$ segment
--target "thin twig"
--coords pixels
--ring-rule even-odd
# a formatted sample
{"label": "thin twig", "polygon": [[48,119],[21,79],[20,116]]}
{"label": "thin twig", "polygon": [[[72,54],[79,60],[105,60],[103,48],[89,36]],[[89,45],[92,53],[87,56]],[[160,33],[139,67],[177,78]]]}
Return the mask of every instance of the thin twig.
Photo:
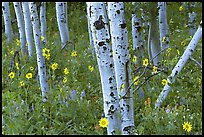
{"label": "thin twig", "polygon": [[202,68],[202,67],[201,63],[200,63],[192,57],[190,55],[190,59],[200,66],[201,70]]}
{"label": "thin twig", "polygon": [[[127,89],[127,91],[130,89],[135,82],[135,81],[139,79],[144,75],[149,64],[146,66],[145,66],[144,70],[141,75],[140,75],[138,79],[134,80],[133,81]],[[158,53],[151,59],[150,58],[150,62],[160,54],[165,50],[169,47],[167,47],[163,49]]]}
{"label": "thin twig", "polygon": [[134,90],[133,91],[133,95],[136,90],[137,90],[143,85],[152,77],[159,74],[160,73],[164,71],[165,70],[162,70],[158,72],[157,73],[150,76],[146,78],[144,82],[139,85],[141,86],[139,86]]}

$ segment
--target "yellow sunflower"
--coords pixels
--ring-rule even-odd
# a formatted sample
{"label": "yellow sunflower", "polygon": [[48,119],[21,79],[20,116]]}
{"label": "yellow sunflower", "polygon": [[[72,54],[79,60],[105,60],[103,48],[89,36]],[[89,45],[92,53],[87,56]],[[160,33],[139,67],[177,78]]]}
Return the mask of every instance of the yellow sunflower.
{"label": "yellow sunflower", "polygon": [[191,126],[190,122],[184,122],[183,126],[184,127],[182,128],[188,132],[190,132],[192,129],[192,124]]}
{"label": "yellow sunflower", "polygon": [[108,119],[106,118],[101,118],[99,122],[99,125],[104,128],[108,126]]}

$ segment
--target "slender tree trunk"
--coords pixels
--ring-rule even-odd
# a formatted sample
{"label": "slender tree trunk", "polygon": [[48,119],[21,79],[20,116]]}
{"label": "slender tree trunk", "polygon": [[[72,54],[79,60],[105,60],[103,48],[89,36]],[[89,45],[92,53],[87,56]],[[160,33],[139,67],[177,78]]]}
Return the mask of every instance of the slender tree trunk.
{"label": "slender tree trunk", "polygon": [[42,57],[42,42],[40,37],[41,32],[40,31],[39,20],[37,12],[37,8],[35,2],[29,2],[29,8],[31,16],[31,19],[33,27],[33,31],[35,43],[37,57],[38,73],[40,81],[41,90],[42,92],[43,102],[45,102],[47,101],[47,97],[46,94],[49,90],[46,74],[46,68],[45,59],[43,55]]}
{"label": "slender tree trunk", "polygon": [[189,18],[188,25],[190,29],[189,30],[190,35],[193,36],[195,34],[196,30],[196,13],[195,12],[191,12],[190,14],[189,12]]}
{"label": "slender tree trunk", "polygon": [[120,114],[120,110],[119,99],[117,91],[115,75],[114,70],[114,65],[112,51],[110,43],[110,37],[108,25],[108,22],[105,11],[105,7],[104,2],[87,2],[87,13],[90,23],[91,31],[92,33],[95,50],[96,55],[100,73],[102,86],[103,95],[104,109],[105,116],[108,120],[109,123],[107,129],[108,135],[115,134],[116,134],[120,131],[121,127]]}
{"label": "slender tree trunk", "polygon": [[127,89],[132,82],[130,65],[131,61],[129,60],[128,41],[128,34],[126,26],[126,22],[124,12],[124,3],[122,2],[108,2],[108,13],[110,24],[110,29],[112,44],[113,51],[113,55],[115,70],[117,87],[118,95],[119,93],[121,111],[122,119],[122,134],[130,134],[131,129],[134,125],[134,115],[133,100],[133,96],[132,89],[128,90]]}
{"label": "slender tree trunk", "polygon": [[170,84],[173,84],[175,81],[178,75],[182,69],[185,65],[188,60],[191,56],[195,49],[197,45],[197,44],[202,36],[202,22],[201,22],[197,30],[189,44],[181,57],[176,65],[172,71],[171,76],[170,74],[167,78],[167,80],[169,84],[166,84],[164,87],[157,100],[156,99],[155,108],[156,108],[160,107],[162,102],[166,99],[167,96],[170,91],[171,87],[170,88]]}
{"label": "slender tree trunk", "polygon": [[33,55],[33,47],[34,43],[33,45],[32,30],[32,26],[31,22],[30,13],[29,9],[28,2],[22,2],[23,15],[24,15],[25,28],[26,40],[28,44],[28,53],[30,57]]}
{"label": "slender tree trunk", "polygon": [[24,24],[23,15],[21,7],[20,2],[13,2],[14,6],[14,9],[15,11],[18,24],[18,26],[20,37],[20,46],[22,54],[23,57],[26,52],[26,46],[25,48],[26,43],[25,28]]}
{"label": "slender tree trunk", "polygon": [[137,59],[137,61],[136,62],[141,65],[142,59],[144,56],[144,48],[142,38],[142,27],[141,20],[135,15],[137,14],[132,14],[132,37],[133,45],[133,49],[135,52]]}
{"label": "slender tree trunk", "polygon": [[64,6],[64,2],[56,2],[56,11],[58,26],[60,33],[61,40],[62,44],[62,47],[68,43],[69,39],[68,33],[66,28],[68,28],[67,25],[67,20],[66,18],[67,16],[64,10],[65,9]]}
{"label": "slender tree trunk", "polygon": [[[89,35],[89,39],[90,47],[92,52],[92,56],[95,57],[94,43],[91,29],[90,24],[90,20],[88,16],[87,17],[88,27]],[[86,7],[88,8],[88,6]],[[86,10],[88,11],[88,9]]]}
{"label": "slender tree trunk", "polygon": [[13,40],[14,35],[13,32],[11,22],[10,12],[9,3],[10,2],[2,2],[2,8],[4,20],[5,29],[5,33],[7,38],[7,40],[10,44]]}
{"label": "slender tree trunk", "polygon": [[[137,15],[136,14],[132,14],[132,34],[133,48],[134,52],[135,50],[134,54],[136,55],[136,61],[134,63],[135,66],[142,66],[142,62],[144,57],[144,49],[142,35],[142,25],[141,18],[137,17]],[[134,2],[132,2],[133,7],[134,5],[133,13],[137,13],[139,10],[139,6]],[[139,88],[140,95],[143,94],[144,94],[144,92],[142,88]],[[137,75],[139,74],[134,74]]]}
{"label": "slender tree trunk", "polygon": [[164,49],[168,50],[166,48],[170,47],[169,46],[169,41],[168,26],[167,22],[166,7],[166,2],[158,2],[159,12],[159,21],[160,37],[160,42],[162,49]]}
{"label": "slender tree trunk", "polygon": [[147,41],[148,49],[148,53],[149,59],[152,59],[151,44],[151,23],[149,21],[148,26],[148,43]]}
{"label": "slender tree trunk", "polygon": [[44,38],[43,43],[46,44],[47,43],[46,30],[47,26],[46,23],[46,2],[41,2],[40,7],[40,16],[41,30],[41,36],[45,37]]}
{"label": "slender tree trunk", "polygon": [[66,21],[66,26],[65,24],[66,30],[66,34],[68,38],[68,41],[70,41],[70,38],[68,26],[69,26],[68,23],[68,15],[67,8],[68,10],[67,2],[64,2],[64,9]]}
{"label": "slender tree trunk", "polygon": [[[149,26],[148,23],[149,25],[148,21],[149,23],[147,13],[147,9],[140,8],[141,12],[141,19],[142,25],[144,29],[142,30],[143,34],[143,43],[144,47],[146,45],[148,45],[148,41],[147,41],[149,29],[148,30]],[[141,5],[142,3],[148,5],[144,2],[140,3]]]}
{"label": "slender tree trunk", "polygon": [[159,39],[158,24],[157,17],[158,11],[156,7],[157,7],[157,3],[152,2],[150,9],[150,13],[151,27],[150,32],[151,30],[150,40],[151,54],[152,56],[150,57],[154,58],[153,61],[154,66],[158,66],[161,60],[161,54],[156,57],[155,57],[161,50],[160,42]]}

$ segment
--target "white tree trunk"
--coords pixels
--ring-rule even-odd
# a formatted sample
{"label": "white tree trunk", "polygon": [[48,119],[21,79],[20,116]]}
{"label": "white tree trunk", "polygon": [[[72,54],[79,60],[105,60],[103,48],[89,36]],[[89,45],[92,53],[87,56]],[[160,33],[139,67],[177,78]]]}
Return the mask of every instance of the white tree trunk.
{"label": "white tree trunk", "polygon": [[202,36],[202,22],[201,22],[197,30],[189,44],[183,54],[180,58],[178,62],[172,71],[171,76],[170,74],[167,78],[168,83],[170,83],[170,84],[166,84],[164,87],[157,100],[156,99],[155,108],[156,108],[160,107],[162,102],[163,102],[170,91],[171,87],[169,87],[171,86],[169,85],[174,83],[178,75],[182,69],[185,65],[187,61],[191,56],[195,49],[197,45],[197,44]]}
{"label": "white tree trunk", "polygon": [[[168,26],[167,22],[166,7],[166,2],[158,2],[159,12],[159,21],[160,37],[160,42],[162,49],[166,49],[167,52],[167,48],[169,47],[169,41]],[[163,40],[164,38],[164,42]]]}
{"label": "white tree trunk", "polygon": [[196,30],[196,13],[195,12],[191,12],[190,14],[189,12],[189,16],[188,25],[190,29],[189,30],[190,35],[193,36],[195,34]]}
{"label": "white tree trunk", "polygon": [[5,34],[7,38],[7,40],[10,44],[13,40],[14,35],[13,32],[11,22],[10,12],[9,3],[10,2],[2,2],[2,8],[4,20],[5,30]]}
{"label": "white tree trunk", "polygon": [[[142,62],[144,57],[144,49],[142,35],[142,25],[141,18],[138,18],[136,14],[132,14],[132,36],[133,46],[133,50],[135,51],[134,53],[137,59],[135,59],[137,60],[133,63],[138,66],[142,66]],[[133,12],[137,13],[139,10],[139,6],[138,8],[135,2],[132,2],[132,4],[134,7],[134,8]],[[144,92],[142,88],[139,88],[139,92],[142,94],[144,94]],[[137,75],[139,74],[134,74]]]}
{"label": "white tree trunk", "polygon": [[120,103],[122,119],[122,134],[129,134],[131,129],[134,124],[134,117],[133,100],[133,96],[132,89],[128,90],[127,89],[132,82],[130,65],[131,61],[129,60],[128,41],[128,34],[126,26],[126,22],[124,12],[124,3],[122,2],[108,2],[108,13],[110,24],[110,30],[112,43],[113,55],[115,70],[117,89],[120,99]]}
{"label": "white tree trunk", "polygon": [[60,33],[61,40],[62,44],[62,46],[66,44],[66,42],[67,44],[69,40],[69,36],[67,31],[68,27],[66,16],[67,18],[67,16],[65,12],[66,12],[65,10],[65,6],[64,2],[56,2],[56,11],[58,26]]}
{"label": "white tree trunk", "polygon": [[45,37],[44,38],[43,43],[46,44],[47,43],[46,30],[47,27],[46,22],[46,2],[41,2],[40,7],[40,17],[41,31],[41,36]]}
{"label": "white tree trunk", "polygon": [[141,64],[143,56],[144,56],[144,48],[142,38],[142,30],[141,32],[142,27],[141,20],[138,18],[137,18],[136,14],[132,14],[132,37],[133,45],[133,49],[135,52],[137,59],[137,64]]}
{"label": "white tree trunk", "polygon": [[70,38],[68,26],[69,26],[68,23],[68,15],[67,8],[68,10],[67,2],[64,2],[64,9],[66,21],[66,25],[65,26],[66,30],[66,34],[68,38],[68,41],[70,41]]}
{"label": "white tree trunk", "polygon": [[49,90],[46,74],[46,68],[45,59],[43,55],[42,57],[42,42],[40,37],[41,32],[40,31],[39,20],[38,16],[37,9],[35,2],[29,2],[29,8],[31,16],[31,19],[33,27],[33,31],[35,43],[37,57],[38,73],[40,81],[41,90],[42,92],[43,102],[46,102],[47,100],[46,94]]}
{"label": "white tree trunk", "polygon": [[117,91],[115,75],[114,70],[114,65],[112,51],[110,43],[110,36],[109,32],[108,23],[105,13],[105,6],[103,2],[87,2],[87,14],[90,21],[90,25],[94,43],[95,51],[99,68],[101,79],[103,95],[104,109],[105,116],[108,120],[109,123],[107,129],[108,135],[115,134],[121,129],[120,112],[119,98],[118,95]]}
{"label": "white tree trunk", "polygon": [[154,66],[158,66],[160,61],[161,61],[161,55],[160,53],[157,57],[156,55],[161,51],[161,48],[159,38],[158,26],[157,15],[158,11],[156,7],[157,7],[157,3],[152,2],[150,9],[150,14],[151,28],[150,26],[151,30],[150,28],[151,33],[150,38],[150,44],[151,58],[154,58],[153,61]]}
{"label": "white tree trunk", "polygon": [[26,51],[26,46],[25,48],[26,43],[25,28],[24,24],[23,15],[21,7],[20,2],[13,2],[14,6],[15,13],[16,15],[17,21],[20,37],[20,47],[21,49],[22,55],[23,57]]}
{"label": "white tree trunk", "polygon": [[33,54],[33,47],[34,43],[33,45],[32,30],[32,26],[31,22],[30,13],[29,9],[28,2],[22,2],[23,15],[24,15],[25,28],[26,40],[28,44],[28,55],[31,57]]}

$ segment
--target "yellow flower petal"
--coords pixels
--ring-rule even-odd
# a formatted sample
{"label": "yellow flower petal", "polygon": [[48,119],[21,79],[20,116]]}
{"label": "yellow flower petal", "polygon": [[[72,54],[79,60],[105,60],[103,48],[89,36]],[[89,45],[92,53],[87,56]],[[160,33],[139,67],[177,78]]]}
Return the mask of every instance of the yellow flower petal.
{"label": "yellow flower petal", "polygon": [[106,118],[101,118],[99,122],[99,125],[104,128],[108,126],[108,119]]}
{"label": "yellow flower petal", "polygon": [[143,60],[143,65],[146,66],[148,65],[148,59],[147,58]]}

